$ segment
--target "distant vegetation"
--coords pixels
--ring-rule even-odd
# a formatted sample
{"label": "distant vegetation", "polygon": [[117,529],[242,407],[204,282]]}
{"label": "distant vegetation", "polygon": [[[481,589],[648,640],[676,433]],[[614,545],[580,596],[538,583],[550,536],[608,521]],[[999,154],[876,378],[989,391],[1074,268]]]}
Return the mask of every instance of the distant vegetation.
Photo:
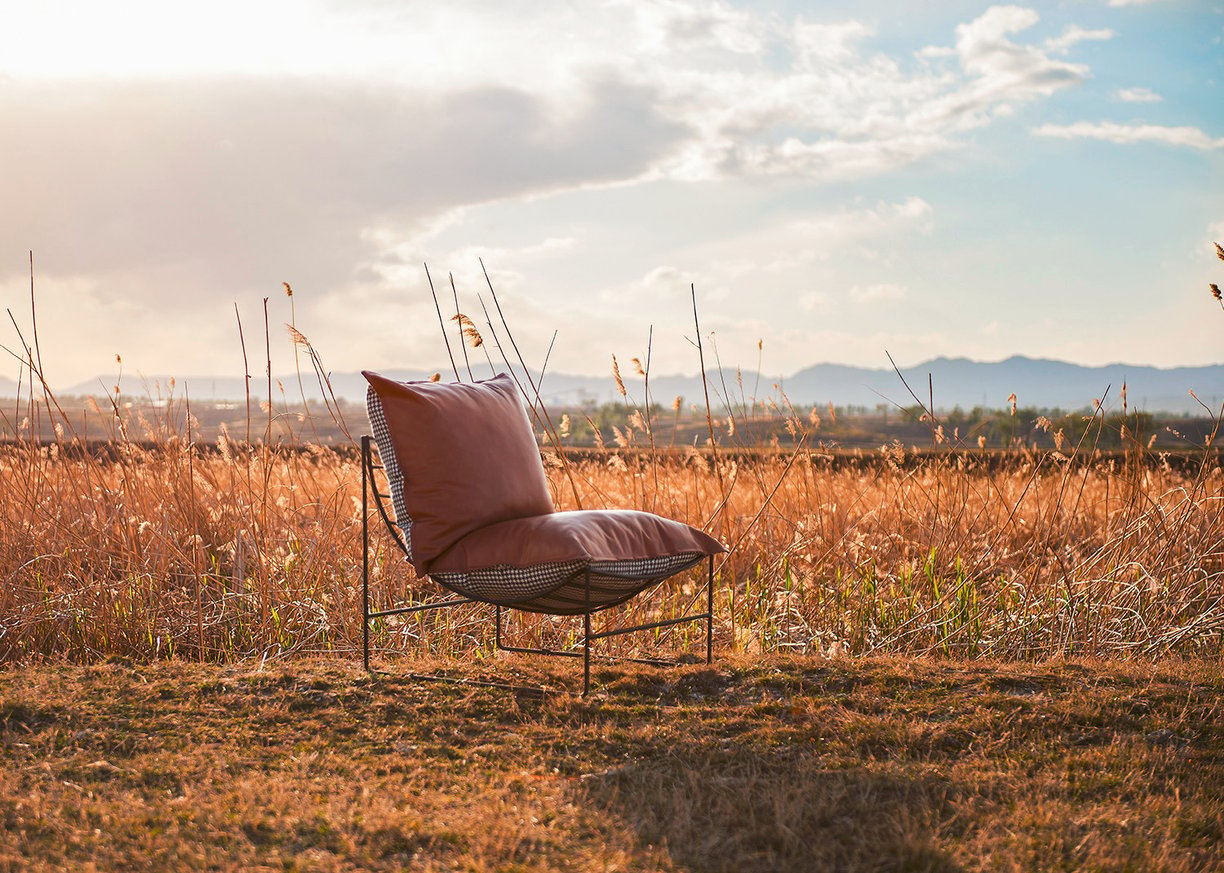
{"label": "distant vegetation", "polygon": [[[799,438],[826,451],[871,450],[898,442],[908,450],[1055,449],[1081,440],[1091,431],[1091,441],[1099,450],[1118,450],[1138,440],[1153,451],[1180,453],[1201,449],[1216,427],[1215,419],[1204,415],[1167,415],[1133,411],[1104,414],[1029,407],[1010,411],[979,407],[939,412],[935,429],[922,406],[802,406],[787,410],[774,399],[749,407],[714,409],[715,444],[730,448],[793,448]],[[179,395],[159,399],[121,394],[113,398],[59,397],[53,415],[40,403],[31,409],[28,401],[0,400],[0,440],[37,438],[50,442],[57,441],[56,426],[86,442],[132,441],[154,443],[173,435],[186,437],[187,399]],[[649,409],[617,403],[549,408],[552,418],[569,422],[560,443],[575,448],[650,448],[652,437],[655,449],[707,446],[711,437],[705,412],[682,400],[680,410],[654,403]],[[271,443],[287,446],[313,444],[341,447],[352,444],[349,434],[365,432],[365,409],[361,404],[339,399],[326,403],[311,401],[305,405],[279,401],[272,406]],[[244,401],[190,401],[192,439],[213,446],[222,438],[242,442],[261,442],[268,431],[268,404],[253,400],[248,420]],[[541,444],[550,444],[541,426]],[[795,421],[804,423],[802,432],[793,427]]]}

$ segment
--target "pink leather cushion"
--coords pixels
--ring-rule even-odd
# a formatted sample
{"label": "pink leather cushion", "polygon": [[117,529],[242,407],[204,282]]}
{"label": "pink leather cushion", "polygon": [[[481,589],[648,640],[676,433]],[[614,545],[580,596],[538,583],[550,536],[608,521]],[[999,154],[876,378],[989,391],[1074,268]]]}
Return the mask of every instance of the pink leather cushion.
{"label": "pink leather cushion", "polygon": [[413,564],[418,573],[426,574],[435,558],[471,531],[508,520],[553,513],[554,509],[534,434],[513,380],[504,374],[479,383],[399,382],[366,371],[362,372],[380,399],[403,480],[406,507],[411,521],[411,545]]}
{"label": "pink leather cushion", "polygon": [[591,562],[620,561],[686,554],[717,554],[726,550],[717,540],[689,525],[644,512],[629,510],[588,510],[560,512],[505,521],[471,532],[434,560],[431,566],[432,572],[460,572],[501,565],[523,567],[579,560]]}

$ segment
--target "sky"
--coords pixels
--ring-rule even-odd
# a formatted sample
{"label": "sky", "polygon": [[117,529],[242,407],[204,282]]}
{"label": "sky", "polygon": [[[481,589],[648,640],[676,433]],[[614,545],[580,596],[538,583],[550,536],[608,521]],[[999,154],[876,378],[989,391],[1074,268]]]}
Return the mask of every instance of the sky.
{"label": "sky", "polygon": [[0,1],[0,300],[12,313],[4,345],[17,354],[31,338],[31,251],[40,353],[48,383],[63,386],[109,371],[180,376],[242,375],[244,342],[254,372],[263,370],[265,297],[274,371],[294,368],[285,324],[293,319],[329,370],[442,368],[447,360],[423,264],[428,265],[449,316],[452,276],[464,312],[488,334],[478,293],[491,308],[482,260],[524,358],[558,373],[608,374],[612,357],[649,359],[654,373],[696,372],[692,290],[706,350],[727,365],[785,375],[821,361],[887,368],[944,356],[993,361],[1019,354],[1093,365],[1120,362],[1170,367],[1224,362],[1224,315],[1207,290],[1224,275],[1211,243],[1224,240],[1224,0],[1072,0],[996,5],[981,2],[621,0],[574,2],[363,0]]}

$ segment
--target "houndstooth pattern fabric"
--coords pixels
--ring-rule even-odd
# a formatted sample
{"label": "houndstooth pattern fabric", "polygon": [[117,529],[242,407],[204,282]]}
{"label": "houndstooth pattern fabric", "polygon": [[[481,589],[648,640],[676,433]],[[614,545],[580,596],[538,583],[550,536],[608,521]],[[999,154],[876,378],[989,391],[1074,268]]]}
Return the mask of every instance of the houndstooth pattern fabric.
{"label": "houndstooth pattern fabric", "polygon": [[[588,563],[585,559],[520,568],[503,565],[462,573],[452,572],[431,574],[432,579],[462,595],[483,601],[528,611],[563,615],[584,613],[587,603],[585,572]],[[591,561],[590,602],[594,609],[605,609],[625,602],[641,591],[699,563],[707,556],[702,553],[684,553],[679,555],[615,561]]]}
{"label": "houndstooth pattern fabric", "polygon": [[366,403],[368,415],[381,462],[387,479],[392,498],[395,523],[402,531],[405,544],[408,549],[408,560],[412,561],[411,548],[411,519],[406,508],[404,490],[403,475],[398,465],[381,401],[371,386],[367,391]]}

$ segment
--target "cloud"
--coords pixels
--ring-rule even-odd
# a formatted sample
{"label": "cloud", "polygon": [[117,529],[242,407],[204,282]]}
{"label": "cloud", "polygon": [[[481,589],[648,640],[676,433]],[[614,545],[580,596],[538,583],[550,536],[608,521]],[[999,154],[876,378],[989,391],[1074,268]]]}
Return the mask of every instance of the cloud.
{"label": "cloud", "polygon": [[934,210],[928,202],[916,196],[896,203],[882,202],[870,207],[837,211],[821,216],[768,227],[731,239],[721,240],[713,248],[744,253],[736,262],[736,272],[730,279],[750,271],[747,265],[764,273],[781,274],[852,251],[863,255],[863,248],[899,234],[910,232],[927,233],[932,228]]}
{"label": "cloud", "polygon": [[678,50],[720,50],[743,54],[751,54],[761,51],[765,40],[765,28],[760,20],[747,11],[736,9],[725,2],[692,3],[669,0],[662,2],[639,2],[635,0],[622,0],[609,4],[632,10],[645,37],[640,44],[642,50],[657,54],[665,54]]}
{"label": "cloud", "polygon": [[791,228],[806,237],[822,241],[825,247],[841,247],[855,240],[872,237],[884,232],[907,226],[929,229],[929,221],[933,213],[933,207],[921,197],[910,197],[897,203],[881,202],[872,207],[842,211],[817,218],[798,221],[791,224]]}
{"label": "cloud", "polygon": [[[1043,45],[1019,43],[1012,38],[1040,21],[1034,10],[999,5],[955,29],[955,47],[929,47],[918,52],[916,66],[885,54],[865,54],[862,45],[874,30],[862,22],[816,23],[801,16],[790,22],[765,15],[742,26],[752,37],[733,48],[711,37],[697,51],[683,39],[650,65],[637,68],[638,81],[661,95],[667,117],[678,119],[696,133],[682,150],[658,167],[661,174],[680,179],[708,179],[747,176],[779,176],[824,181],[868,177],[889,172],[961,145],[959,134],[986,125],[1020,105],[1083,82],[1089,69],[1050,56],[1066,52],[1081,41],[1113,38],[1113,31],[1074,27]],[[656,35],[640,37],[648,45],[660,43],[659,5],[674,17],[683,8],[695,14],[700,5],[673,0],[663,4],[646,2],[634,4],[640,29]]]}
{"label": "cloud", "polygon": [[609,304],[640,303],[662,299],[686,299],[691,287],[700,286],[704,294],[708,294],[714,282],[713,274],[691,270],[686,270],[670,265],[661,265],[652,268],[636,280],[624,285],[604,289],[600,295],[600,300]]}
{"label": "cloud", "polygon": [[799,295],[798,302],[802,309],[809,312],[820,311],[828,308],[832,302],[831,298],[827,293],[820,291],[812,291]]}
{"label": "cloud", "polygon": [[1034,135],[1066,139],[1094,139],[1120,144],[1153,143],[1203,150],[1224,149],[1224,138],[1213,138],[1198,128],[1186,126],[1177,127],[1137,124],[1121,124],[1110,122],[1077,122],[1069,125],[1046,124],[1033,129]]}
{"label": "cloud", "polygon": [[[32,5],[0,41],[0,59],[19,79],[74,72],[87,94],[102,77],[131,83],[153,75],[254,81],[256,92],[278,81],[331,82],[341,90],[359,85],[429,103],[432,113],[449,112],[451,105],[483,106],[494,120],[534,102],[555,122],[569,106],[589,106],[593,80],[638,87],[632,107],[625,99],[592,107],[582,122],[608,124],[624,147],[633,122],[651,114],[691,131],[682,144],[649,163],[654,173],[682,180],[754,175],[841,179],[882,174],[960,145],[956,135],[1008,112],[1011,107],[1083,81],[1087,68],[1052,58],[1086,39],[1109,39],[1113,32],[1072,27],[1043,45],[1021,45],[1012,38],[1038,23],[1035,10],[999,5],[955,29],[955,47],[927,47],[917,61],[862,50],[874,28],[859,20],[829,21],[736,7],[721,0],[619,0],[578,8],[462,2],[430,7],[373,0],[321,4],[310,14],[295,14],[289,0],[271,0],[250,11],[235,0],[220,0],[217,10],[167,10],[150,0],[117,0],[120,12],[98,12],[92,4],[57,3],[60,13]],[[123,21],[147,20],[174,37],[154,42],[137,37]],[[56,41],[69,12],[88,24],[80,41]],[[956,62],[957,68],[931,64],[940,58]],[[426,132],[437,120],[423,113]],[[12,36],[32,32],[34,40]]]}
{"label": "cloud", "polygon": [[1087,30],[1078,26],[1072,25],[1060,36],[1046,41],[1045,48],[1050,51],[1061,53],[1065,53],[1078,44],[1085,41],[1106,41],[1112,39],[1117,35],[1115,31],[1108,29]]}
{"label": "cloud", "polygon": [[[333,337],[367,336],[374,328],[400,351],[434,319],[432,304],[406,303],[404,288],[420,281],[420,262],[455,270],[460,289],[481,279],[458,272],[482,253],[500,290],[514,295],[545,259],[588,247],[580,226],[534,231],[527,220],[511,234],[462,223],[502,202],[530,211],[556,194],[618,187],[657,191],[691,179],[723,183],[686,189],[711,205],[733,186],[779,189],[877,177],[971,145],[971,134],[1019,108],[1083,82],[1090,71],[1062,56],[1084,40],[1108,38],[1110,32],[1072,27],[1050,41],[1032,35],[1038,13],[1012,6],[994,6],[923,51],[885,52],[873,48],[874,26],[814,13],[792,15],[707,0],[628,0],[571,6],[507,3],[404,4],[383,0],[323,1],[304,13],[288,0],[248,8],[233,0],[179,17],[151,0],[120,0],[119,14],[64,0],[53,14],[27,3],[21,27],[0,34],[0,163],[0,288],[19,288],[28,248],[39,258],[40,286],[87,299],[100,327],[122,300],[124,324],[162,330],[167,346],[217,342],[197,329],[204,311],[221,310],[220,334],[230,330],[231,300],[258,300],[291,281],[299,314]],[[799,285],[799,274],[839,258],[865,260],[891,234],[923,232],[934,222],[930,203],[901,193],[893,201],[826,212],[804,221],[778,220],[772,208],[750,228],[722,221],[710,244],[693,242],[696,231],[661,229],[656,247],[606,283],[641,301],[671,295],[683,306],[689,281],[711,296],[759,277]],[[145,12],[168,36],[157,43],[126,32]],[[50,39],[77,7],[86,21],[62,47]],[[847,287],[854,282],[807,275],[800,287]],[[653,263],[676,267],[641,280]],[[460,242],[456,226],[476,231]]]}
{"label": "cloud", "polygon": [[864,286],[855,286],[851,288],[849,293],[851,298],[858,303],[870,304],[884,302],[895,302],[904,299],[908,294],[908,289],[903,285],[892,283],[883,283]]}
{"label": "cloud", "polygon": [[1087,67],[1052,58],[1050,52],[1064,52],[1083,39],[1108,39],[1113,33],[1105,31],[1087,31],[1074,27],[1042,47],[1018,43],[1011,37],[1032,28],[1041,19],[1035,10],[1013,6],[993,6],[971,22],[956,26],[955,48],[927,47],[918,56],[938,65],[957,60],[960,73],[947,72],[932,78],[925,92],[905,116],[907,129],[943,137],[948,147],[957,147],[961,133],[989,125],[994,119],[1012,114],[1016,107],[1080,84],[1090,75]]}
{"label": "cloud", "polygon": [[1149,103],[1162,102],[1163,99],[1161,95],[1143,87],[1117,89],[1113,93],[1113,98],[1121,102],[1138,103]]}
{"label": "cloud", "polygon": [[0,201],[24,206],[0,212],[0,238],[19,239],[64,273],[107,274],[137,268],[155,276],[165,270],[183,275],[178,293],[276,286],[281,279],[305,276],[325,288],[346,282],[357,265],[400,260],[395,251],[379,251],[379,239],[403,237],[456,206],[634,177],[645,172],[685,136],[682,127],[659,116],[640,86],[608,80],[590,82],[582,105],[560,111],[542,99],[508,88],[474,89],[441,97],[353,84],[245,81],[104,83],[36,86],[0,85],[0,117],[23,120],[0,143],[0,163],[23,171],[0,176]]}
{"label": "cloud", "polygon": [[[302,265],[326,285],[350,277],[355,262],[376,270],[374,241],[409,238],[449,211],[479,202],[651,178],[696,179],[778,176],[824,181],[882,175],[932,155],[962,147],[959,135],[1022,102],[1081,81],[1084,70],[1008,39],[1038,21],[1033,11],[999,6],[956,30],[957,69],[905,68],[885,54],[864,55],[860,46],[872,30],[862,22],[819,23],[686,0],[636,0],[599,9],[596,24],[558,43],[549,65],[569,64],[547,84],[535,73],[540,53],[515,39],[484,40],[506,64],[474,63],[468,81],[456,80],[457,59],[412,54],[392,76],[383,41],[372,43],[370,78],[347,66],[343,77],[218,74],[206,79],[97,79],[0,81],[0,117],[13,120],[0,151],[5,166],[26,168],[0,181],[4,203],[32,203],[28,209],[8,211],[0,226],[36,248],[56,251],[60,268],[104,270],[139,262],[143,270],[186,263],[202,284],[231,285],[242,275],[257,285],[276,280],[257,264]],[[405,35],[438,27],[482,33],[515,17],[492,12],[493,25],[465,3],[425,19],[383,2],[364,2],[350,16],[326,18],[351,40],[381,30]],[[565,12],[512,26],[545,34],[581,23]]]}
{"label": "cloud", "polygon": [[1160,2],[1160,0],[1109,0],[1108,5],[1111,7],[1121,7],[1147,5],[1156,2]]}

